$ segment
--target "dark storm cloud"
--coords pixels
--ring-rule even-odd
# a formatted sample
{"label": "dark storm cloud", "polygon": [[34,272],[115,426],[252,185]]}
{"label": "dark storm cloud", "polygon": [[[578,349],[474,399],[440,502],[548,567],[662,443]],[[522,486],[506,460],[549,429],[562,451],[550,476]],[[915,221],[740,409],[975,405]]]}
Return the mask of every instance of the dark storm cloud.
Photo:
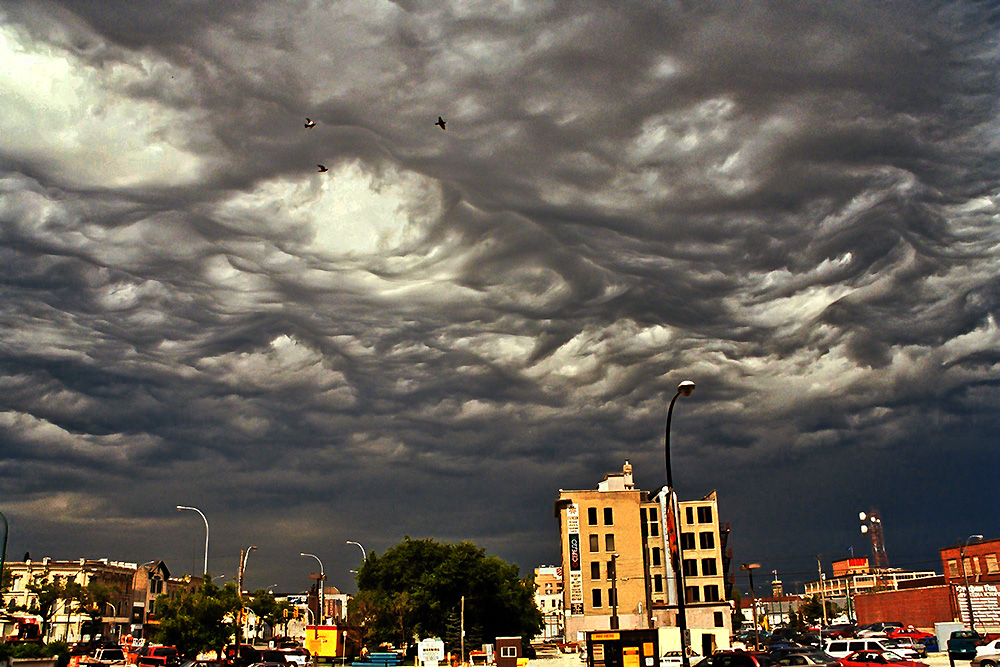
{"label": "dark storm cloud", "polygon": [[[828,547],[859,506],[881,505],[883,517],[934,510],[919,494],[974,484],[971,470],[941,464],[952,456],[987,459],[997,400],[997,12],[979,3],[728,4],[638,3],[612,9],[585,3],[72,3],[6,3],[1,45],[12,68],[0,80],[6,107],[0,156],[0,388],[0,485],[24,548],[62,557],[189,558],[173,537],[193,530],[171,504],[197,504],[213,522],[213,570],[221,573],[250,539],[275,579],[300,585],[295,550],[322,551],[354,568],[358,554],[339,547],[349,538],[381,551],[406,535],[473,540],[527,568],[558,558],[550,505],[559,488],[588,488],[630,458],[643,489],[662,485],[663,409],[681,378],[695,378],[700,388],[675,414],[675,464],[683,496],[702,495],[715,487],[746,558],[804,561]],[[923,559],[954,536],[907,524],[899,547]],[[797,502],[818,508],[835,528],[820,533],[807,513],[782,511]],[[962,507],[972,533],[985,516]],[[921,471],[948,468],[947,480]]]}

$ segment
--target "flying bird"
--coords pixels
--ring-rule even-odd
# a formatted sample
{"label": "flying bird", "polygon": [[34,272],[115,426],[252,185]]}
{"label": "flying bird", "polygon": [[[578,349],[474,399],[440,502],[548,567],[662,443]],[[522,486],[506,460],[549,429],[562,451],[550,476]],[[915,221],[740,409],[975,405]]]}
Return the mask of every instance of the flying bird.
{"label": "flying bird", "polygon": [[318,170],[319,173],[324,173],[329,171],[328,168],[321,164],[317,164]]}
{"label": "flying bird", "polygon": [[440,127],[442,131],[446,131],[446,122],[443,118],[439,116],[436,123],[434,124]]}
{"label": "flying bird", "polygon": [[306,129],[310,129],[316,126],[316,123],[309,118],[306,118],[306,123],[305,121],[304,126]]}

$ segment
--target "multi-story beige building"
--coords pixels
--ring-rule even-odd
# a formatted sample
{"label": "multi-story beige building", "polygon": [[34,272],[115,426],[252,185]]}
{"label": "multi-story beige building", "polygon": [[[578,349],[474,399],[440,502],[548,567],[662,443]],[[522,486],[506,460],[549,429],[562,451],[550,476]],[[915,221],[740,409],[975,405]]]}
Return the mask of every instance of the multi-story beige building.
{"label": "multi-story beige building", "polygon": [[564,619],[563,606],[563,585],[562,568],[555,566],[541,566],[534,569],[535,597],[535,602],[543,617],[543,626],[542,633],[535,639],[542,640],[560,639],[563,635],[563,623]]}
{"label": "multi-story beige building", "polygon": [[[675,578],[670,564],[668,529],[665,495],[663,489],[654,496],[635,488],[631,465],[626,461],[621,472],[608,474],[595,490],[560,490],[555,512],[560,521],[562,563],[564,580],[565,638],[569,641],[581,640],[587,630],[661,628],[661,648],[679,648]],[[702,500],[679,502],[680,544],[683,564],[687,622],[693,650],[701,653],[729,645],[731,614],[725,595],[725,574],[716,499],[714,491]]]}
{"label": "multi-story beige building", "polygon": [[[110,600],[103,609],[94,610],[93,617],[80,610],[74,602],[63,600],[57,602],[49,623],[47,640],[78,641],[98,633],[118,639],[123,636],[143,637],[156,622],[154,614],[154,603],[157,596],[163,593],[172,595],[183,589],[201,584],[201,578],[173,579],[162,560],[141,564],[112,561],[108,559],[61,561],[44,558],[38,561],[6,562],[6,568],[11,572],[11,585],[2,597],[4,606],[11,602],[20,607],[31,607],[36,595],[27,589],[33,581],[45,579],[65,583],[72,581],[84,587],[95,581],[110,590]],[[31,616],[25,612],[18,612],[17,616]],[[16,623],[16,617],[10,617],[8,623]],[[101,620],[95,625],[92,621],[94,616]]]}

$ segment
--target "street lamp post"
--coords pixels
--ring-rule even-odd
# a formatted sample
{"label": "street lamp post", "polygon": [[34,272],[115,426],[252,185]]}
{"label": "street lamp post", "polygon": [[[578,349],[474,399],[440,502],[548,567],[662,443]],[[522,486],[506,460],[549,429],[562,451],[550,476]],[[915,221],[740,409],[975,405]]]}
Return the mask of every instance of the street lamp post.
{"label": "street lamp post", "polygon": [[[348,540],[350,541],[346,541],[346,544],[352,544],[357,546],[361,549],[363,561],[363,565],[367,558],[366,556],[366,552],[363,546],[358,542]],[[358,570],[350,570],[351,573],[357,574]]]}
{"label": "street lamp post", "polygon": [[760,567],[760,563],[752,563],[750,564],[744,563],[739,567],[748,573],[749,584],[751,596],[752,620],[754,628],[755,638],[755,650],[759,650],[759,634],[756,611],[756,603],[752,572],[755,569]]}
{"label": "street lamp post", "polygon": [[967,605],[969,616],[970,630],[975,630],[974,625],[974,619],[971,601],[971,595],[968,578],[968,573],[965,564],[965,551],[970,542],[974,539],[982,540],[984,535],[978,534],[968,536],[963,545],[960,539],[959,544],[960,546],[959,559],[962,565],[962,572],[966,591]]}
{"label": "street lamp post", "polygon": [[244,575],[247,561],[251,551],[256,550],[257,546],[249,546],[246,550],[241,549],[240,560],[238,572],[237,592],[240,603],[239,620],[236,630],[236,656],[238,660],[241,656],[242,631],[244,620],[243,589]]}
{"label": "street lamp post", "polygon": [[300,552],[300,556],[313,558],[320,564],[320,575],[318,583],[318,601],[320,610],[318,614],[317,625],[322,625],[325,617],[325,595],[324,591],[325,587],[325,570],[322,561],[315,554]]}
{"label": "street lamp post", "polygon": [[616,630],[619,628],[617,585],[618,578],[617,573],[617,560],[619,557],[619,553],[611,553],[610,572],[612,579],[612,615],[610,621],[610,630]]}
{"label": "street lamp post", "polygon": [[200,515],[204,522],[206,531],[205,538],[204,561],[203,575],[207,576],[208,572],[209,535],[209,525],[206,517],[202,511],[196,507],[176,505],[176,509],[179,511],[187,510],[196,512]]}
{"label": "street lamp post", "polygon": [[[2,518],[4,527],[4,532],[2,548],[0,551],[0,579],[2,579],[2,575],[4,570],[5,564],[6,550],[8,538],[8,522],[6,516],[0,511],[0,518]],[[0,593],[0,604],[2,604],[2,593]]]}
{"label": "street lamp post", "polygon": [[[683,561],[680,517],[675,515],[674,522],[677,532],[677,562],[673,563],[675,572],[677,601],[678,605],[677,622],[680,634],[682,667],[691,667],[688,652],[687,623],[685,605],[685,592],[682,570]],[[679,396],[690,396],[695,388],[695,382],[686,379],[678,385],[677,391],[669,403],[665,431],[665,463],[668,492],[671,496],[667,498],[671,513],[676,509],[673,500],[674,488],[672,476],[670,448],[670,428],[674,404]]]}

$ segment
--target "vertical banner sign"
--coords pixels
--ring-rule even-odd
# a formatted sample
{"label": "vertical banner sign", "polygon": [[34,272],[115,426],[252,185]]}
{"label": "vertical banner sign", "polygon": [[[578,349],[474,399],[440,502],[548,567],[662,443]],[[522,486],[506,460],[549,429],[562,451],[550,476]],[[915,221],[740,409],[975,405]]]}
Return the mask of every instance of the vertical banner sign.
{"label": "vertical banner sign", "polygon": [[580,539],[579,506],[571,503],[567,508],[567,532],[568,536],[570,569],[569,578],[570,606],[570,615],[583,615],[583,582],[581,558]]}
{"label": "vertical banner sign", "polygon": [[666,604],[673,605],[678,605],[677,574],[681,564],[679,560],[679,513],[676,495],[672,489],[665,489],[660,495],[662,530],[667,542],[666,575]]}

